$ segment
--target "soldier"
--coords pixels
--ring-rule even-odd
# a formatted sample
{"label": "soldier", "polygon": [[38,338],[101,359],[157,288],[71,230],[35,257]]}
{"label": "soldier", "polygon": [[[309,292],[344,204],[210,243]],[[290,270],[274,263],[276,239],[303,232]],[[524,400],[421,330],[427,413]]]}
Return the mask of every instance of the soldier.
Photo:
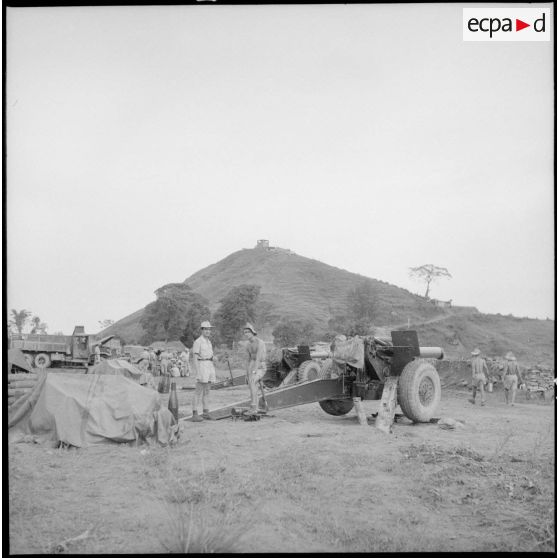
{"label": "soldier", "polygon": [[180,353],[181,371],[181,375],[187,378],[190,374],[189,369],[189,350],[187,347]]}
{"label": "soldier", "polygon": [[162,349],[164,350],[160,353],[159,361],[160,359],[160,367],[161,375],[163,376],[167,376],[169,372],[168,370],[170,358],[170,356],[166,349]]}
{"label": "soldier", "polygon": [[[215,369],[213,363],[213,350],[210,338],[212,326],[208,320],[201,323],[201,335],[195,340],[192,348],[193,358],[193,366],[196,377],[196,385],[192,401],[193,411],[192,422],[200,422],[204,419],[211,419],[209,412],[209,403],[210,383],[216,381]],[[203,413],[201,417],[198,414],[198,409],[200,397],[201,397]]]}
{"label": "soldier", "polygon": [[100,363],[100,347],[97,343],[94,348],[94,363],[96,364]]}
{"label": "soldier", "polygon": [[149,360],[149,352],[147,348],[144,348],[140,355],[140,358],[138,362],[138,368],[142,371],[144,372],[148,370]]}
{"label": "soldier", "polygon": [[510,389],[511,391],[511,406],[514,406],[518,383],[523,384],[523,378],[515,357],[512,352],[508,352],[506,356],[506,360],[504,364],[503,377],[503,384],[506,404],[510,404]]}
{"label": "soldier", "polygon": [[480,356],[480,350],[476,347],[471,354],[473,358],[471,359],[472,379],[473,389],[472,398],[468,401],[475,405],[475,400],[478,388],[481,395],[481,405],[485,406],[485,399],[484,386],[488,380],[488,368],[485,359]]}
{"label": "soldier", "polygon": [[251,409],[255,411],[258,407],[258,384],[265,373],[266,361],[266,350],[265,343],[257,337],[257,333],[251,323],[246,323],[243,330],[244,334],[248,341],[247,348],[247,363],[246,372],[251,398]]}
{"label": "soldier", "polygon": [[157,376],[157,356],[155,353],[153,348],[151,347],[149,351],[149,369],[153,376]]}

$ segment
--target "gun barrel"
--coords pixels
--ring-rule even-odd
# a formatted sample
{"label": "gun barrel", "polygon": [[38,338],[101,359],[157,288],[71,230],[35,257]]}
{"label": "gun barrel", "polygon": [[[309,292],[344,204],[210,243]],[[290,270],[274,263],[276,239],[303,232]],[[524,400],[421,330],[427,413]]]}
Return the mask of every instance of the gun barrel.
{"label": "gun barrel", "polygon": [[443,359],[444,355],[443,349],[439,347],[419,347],[419,356],[422,358],[426,358]]}

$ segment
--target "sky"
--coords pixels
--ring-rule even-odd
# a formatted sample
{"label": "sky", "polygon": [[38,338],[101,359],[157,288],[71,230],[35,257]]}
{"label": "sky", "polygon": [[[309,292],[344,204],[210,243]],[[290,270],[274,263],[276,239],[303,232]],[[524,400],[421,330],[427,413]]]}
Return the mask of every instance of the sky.
{"label": "sky", "polygon": [[[452,273],[431,286],[431,297],[477,308],[483,312],[554,320],[555,281],[553,40],[545,42],[465,42],[462,32],[463,4],[436,4],[112,6],[94,7],[6,8],[6,167],[5,230],[6,311],[27,309],[47,323],[49,332],[71,333],[76,324],[95,334],[102,319],[121,319],[155,300],[154,290],[167,283],[182,281],[199,270],[262,239],[306,257],[424,294],[425,285],[409,277],[409,268],[431,263]],[[513,7],[553,7],[538,3]]]}

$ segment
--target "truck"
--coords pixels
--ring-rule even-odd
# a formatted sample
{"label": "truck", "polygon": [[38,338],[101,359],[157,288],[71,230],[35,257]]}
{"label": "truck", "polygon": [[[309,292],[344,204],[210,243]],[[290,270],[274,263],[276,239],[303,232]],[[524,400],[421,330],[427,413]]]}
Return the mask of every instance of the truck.
{"label": "truck", "polygon": [[16,348],[21,350],[29,364],[37,368],[43,369],[51,367],[86,367],[94,362],[95,346],[99,346],[102,358],[110,358],[111,350],[106,345],[115,335],[108,336],[100,340],[95,340],[95,335],[85,333],[84,326],[75,326],[72,335],[28,334],[13,334],[10,339],[9,348]]}
{"label": "truck", "polygon": [[[309,350],[303,346],[293,350],[283,350],[283,358],[277,367],[268,370],[262,379],[262,394],[259,400],[259,408],[268,411],[317,402],[325,413],[336,416],[344,415],[350,412],[357,402],[364,400],[381,400],[380,410],[393,421],[396,403],[400,406],[403,414],[413,422],[430,422],[433,418],[441,398],[441,384],[437,370],[431,361],[443,358],[444,354],[440,347],[420,347],[417,332],[413,330],[391,331],[391,339],[372,336],[350,338],[336,345],[327,359],[313,359]],[[218,419],[235,416],[239,409],[246,409],[251,401],[241,401],[209,412],[211,418]]]}

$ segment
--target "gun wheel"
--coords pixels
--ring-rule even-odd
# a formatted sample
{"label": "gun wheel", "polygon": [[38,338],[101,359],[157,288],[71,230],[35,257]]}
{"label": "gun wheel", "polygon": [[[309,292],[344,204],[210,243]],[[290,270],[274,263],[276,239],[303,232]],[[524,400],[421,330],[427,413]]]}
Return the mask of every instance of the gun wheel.
{"label": "gun wheel", "polygon": [[334,366],[333,361],[331,358],[326,358],[321,364],[321,366],[319,376],[322,379],[327,379],[332,378],[334,370]]}
{"label": "gun wheel", "polygon": [[35,361],[35,367],[42,369],[48,368],[50,366],[51,362],[50,358],[47,354],[43,353],[40,353],[35,356],[34,363]]}
{"label": "gun wheel", "polygon": [[347,413],[351,411],[354,405],[353,401],[350,399],[332,399],[328,400],[319,401],[320,407],[328,414],[336,416],[346,415]]}
{"label": "gun wheel", "polygon": [[408,418],[414,422],[427,422],[432,418],[441,399],[441,385],[439,376],[435,368],[429,363],[420,360],[416,360],[407,364],[400,376],[398,388],[398,396],[399,404],[403,412]]}
{"label": "gun wheel", "polygon": [[298,371],[298,381],[303,382],[318,379],[320,375],[321,368],[320,363],[312,360],[309,360],[304,362],[299,366]]}

